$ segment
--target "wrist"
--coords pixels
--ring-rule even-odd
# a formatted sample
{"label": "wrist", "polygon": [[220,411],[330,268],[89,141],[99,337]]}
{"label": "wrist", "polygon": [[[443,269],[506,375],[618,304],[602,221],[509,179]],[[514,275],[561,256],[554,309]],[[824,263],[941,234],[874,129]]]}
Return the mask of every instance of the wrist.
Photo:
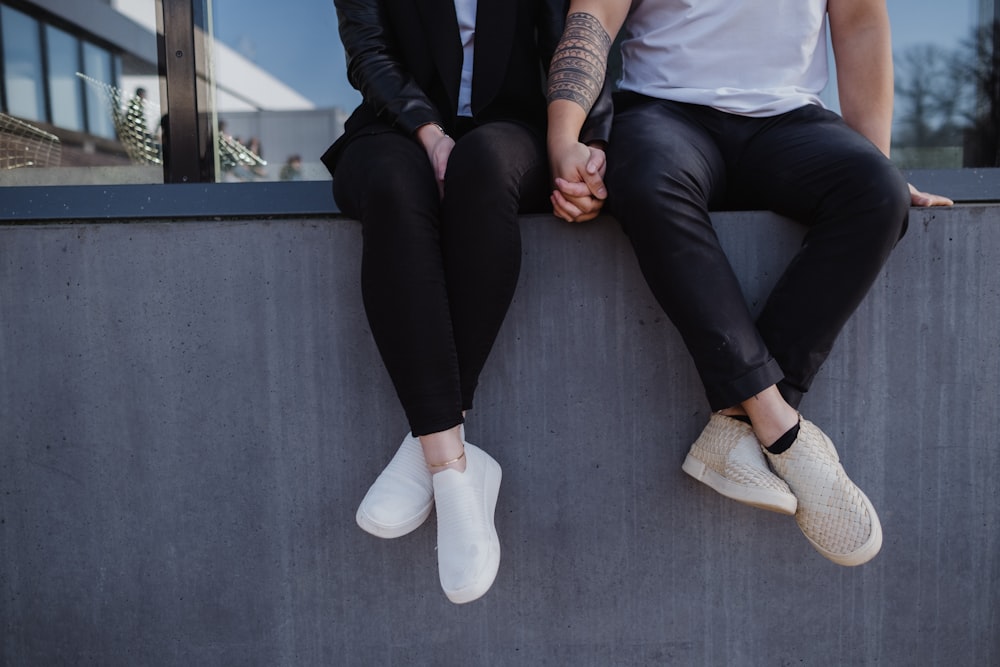
{"label": "wrist", "polygon": [[550,154],[561,154],[574,149],[582,145],[577,137],[571,134],[558,134],[550,133],[547,139],[547,147]]}
{"label": "wrist", "polygon": [[436,122],[429,122],[418,127],[415,133],[418,140],[426,146],[435,143],[441,139],[449,136],[442,126]]}

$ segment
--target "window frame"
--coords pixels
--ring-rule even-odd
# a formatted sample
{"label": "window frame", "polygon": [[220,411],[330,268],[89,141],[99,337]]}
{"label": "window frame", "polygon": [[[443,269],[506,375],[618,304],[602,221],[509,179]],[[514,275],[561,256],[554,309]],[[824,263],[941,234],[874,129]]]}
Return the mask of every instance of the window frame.
{"label": "window frame", "polygon": [[[171,158],[164,163],[163,184],[137,185],[35,186],[8,186],[1,188],[5,204],[0,211],[0,220],[7,222],[28,222],[74,220],[107,220],[282,217],[338,215],[339,211],[332,199],[330,181],[222,183],[216,181],[212,146],[211,110],[198,110],[200,88],[198,59],[206,56],[206,44],[198,44],[199,26],[205,25],[204,0],[155,0],[158,19],[157,51],[159,72],[163,80],[168,121],[164,150]],[[960,203],[1000,203],[1000,168],[905,170],[908,179],[922,190],[948,195]],[[50,9],[68,4],[73,0],[45,0]],[[1000,17],[1000,2],[996,3],[996,12]]]}

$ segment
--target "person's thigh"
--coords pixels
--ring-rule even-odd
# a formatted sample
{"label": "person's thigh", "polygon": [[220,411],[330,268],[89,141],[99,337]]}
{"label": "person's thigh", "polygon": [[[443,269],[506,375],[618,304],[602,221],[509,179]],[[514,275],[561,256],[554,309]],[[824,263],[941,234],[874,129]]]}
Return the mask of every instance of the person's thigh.
{"label": "person's thigh", "polygon": [[471,409],[478,380],[516,289],[521,261],[520,211],[540,211],[548,208],[549,176],[543,140],[540,134],[523,125],[507,122],[493,122],[474,128],[460,137],[449,159],[442,204],[441,241],[455,343],[461,376],[463,409]]}
{"label": "person's thigh", "polygon": [[440,198],[431,165],[422,147],[415,140],[394,131],[358,137],[345,148],[334,175],[334,197],[345,214],[361,221],[362,241],[361,283],[363,302],[371,331],[414,433],[431,433],[451,427],[461,421],[461,399],[459,363],[453,338],[440,231]]}
{"label": "person's thigh", "polygon": [[439,205],[438,191],[430,162],[423,148],[413,139],[394,130],[356,137],[345,147],[337,165],[333,181],[333,192],[336,203],[346,215],[364,222],[375,219],[381,224],[392,224],[401,220],[407,210],[419,209],[424,215],[431,210],[436,216]]}
{"label": "person's thigh", "polygon": [[700,121],[707,117],[704,109],[665,101],[648,99],[617,108],[608,148],[608,166],[606,178],[609,190],[609,206],[618,217],[627,219],[626,232],[634,219],[641,221],[663,218],[664,206],[696,207],[705,210],[721,199],[727,185],[725,168],[721,153],[707,128]]}
{"label": "person's thigh", "polygon": [[[759,127],[742,147],[742,154],[730,164],[731,201],[741,207],[773,210],[811,227],[827,218],[851,211],[883,211],[885,216],[900,218],[900,209],[908,206],[905,179],[887,157],[867,139],[852,129],[835,113],[813,104],[772,119],[760,119]],[[886,224],[899,225],[899,219]],[[902,230],[898,228],[894,233],[898,237]]]}
{"label": "person's thigh", "polygon": [[544,140],[540,133],[525,125],[513,122],[498,121],[484,124],[469,131],[458,139],[450,157],[445,178],[445,209],[456,214],[480,214],[499,209],[508,215],[512,213],[545,210],[548,204],[549,180],[547,159]]}

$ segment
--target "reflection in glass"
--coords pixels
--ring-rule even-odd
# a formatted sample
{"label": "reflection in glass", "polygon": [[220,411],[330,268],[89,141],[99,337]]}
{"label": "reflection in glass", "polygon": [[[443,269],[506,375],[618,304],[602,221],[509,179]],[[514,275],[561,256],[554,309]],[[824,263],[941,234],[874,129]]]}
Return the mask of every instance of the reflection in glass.
{"label": "reflection in glass", "polygon": [[43,12],[40,3],[23,3],[16,11],[0,0],[0,12],[3,65],[3,116],[0,131],[0,186],[68,184],[79,185],[114,183],[162,183],[158,144],[160,79],[158,75],[155,0],[75,0],[71,3],[45,3],[49,11],[58,12],[61,5],[74,8],[62,17]]}
{"label": "reflection in glass", "polygon": [[122,89],[86,75],[78,74],[93,94],[104,114],[109,115],[114,134],[132,163],[138,165],[162,165],[160,140],[150,131],[150,118],[158,116],[158,109],[153,103],[149,102],[146,90],[140,87],[130,97]]}
{"label": "reflection in glass", "polygon": [[[89,86],[85,86],[88,131],[95,136],[111,139],[115,138],[115,131],[111,116],[107,113],[100,92]],[[83,42],[83,74],[98,81],[114,81],[114,76],[112,66],[112,58],[110,53],[87,42]]]}
{"label": "reflection in glass", "polygon": [[965,45],[964,78],[968,83],[972,100],[967,124],[964,130],[963,141],[965,152],[965,166],[988,167],[1000,167],[1000,17],[991,23],[979,28]]}
{"label": "reflection in glass", "polygon": [[348,113],[360,101],[360,95],[347,83],[343,49],[339,42],[335,8],[331,0],[299,0],[294,3],[276,3],[265,0],[211,0],[211,44],[214,69],[214,111],[218,120],[219,140],[224,144],[243,146],[246,152],[233,148],[230,155],[244,154],[243,164],[233,164],[232,159],[220,154],[220,181],[325,180],[331,178],[318,159],[327,146],[340,135]]}
{"label": "reflection in glass", "polygon": [[29,120],[45,120],[45,112],[42,70],[42,59],[38,22],[22,13],[5,6],[0,6],[0,20],[2,24],[4,71],[4,81],[8,114]]}
{"label": "reflection in glass", "polygon": [[985,1],[979,3],[978,14],[968,23],[958,22],[955,27],[958,37],[950,41],[941,41],[932,36],[924,40],[906,39],[909,35],[902,33],[894,53],[896,81],[896,109],[892,158],[904,168],[1000,167],[1000,31],[1000,4]]}
{"label": "reflection in glass", "polygon": [[64,128],[79,131],[84,130],[83,117],[83,102],[80,83],[75,73],[79,70],[79,40],[57,28],[46,26],[45,31],[48,62],[48,81],[52,124]]}
{"label": "reflection in glass", "polygon": [[61,144],[58,137],[37,127],[6,114],[0,112],[0,173],[9,170],[44,167],[58,167],[61,162]]}

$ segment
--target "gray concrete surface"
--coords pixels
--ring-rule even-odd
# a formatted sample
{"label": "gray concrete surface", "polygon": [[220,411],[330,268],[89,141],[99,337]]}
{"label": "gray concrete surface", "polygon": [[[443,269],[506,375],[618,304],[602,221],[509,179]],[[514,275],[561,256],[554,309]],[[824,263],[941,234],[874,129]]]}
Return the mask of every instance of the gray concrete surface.
{"label": "gray concrete surface", "polygon": [[[1000,332],[1000,208],[970,206],[914,214],[909,234],[847,328],[802,409],[837,441],[846,468],[881,510],[884,550],[871,564],[847,570],[826,561],[811,549],[791,519],[730,502],[683,475],[679,463],[709,415],[687,355],[639,276],[630,250],[613,220],[572,227],[544,217],[525,219],[521,283],[468,422],[468,438],[492,452],[505,469],[496,521],[504,550],[498,580],[485,599],[453,607],[438,589],[433,518],[409,537],[381,542],[354,525],[356,505],[407,429],[367,329],[358,291],[360,229],[347,220],[318,220],[2,226],[0,242],[0,664],[12,666],[615,665],[1000,665]],[[732,213],[716,218],[751,303],[758,304],[799,239],[793,225],[768,214]]]}

